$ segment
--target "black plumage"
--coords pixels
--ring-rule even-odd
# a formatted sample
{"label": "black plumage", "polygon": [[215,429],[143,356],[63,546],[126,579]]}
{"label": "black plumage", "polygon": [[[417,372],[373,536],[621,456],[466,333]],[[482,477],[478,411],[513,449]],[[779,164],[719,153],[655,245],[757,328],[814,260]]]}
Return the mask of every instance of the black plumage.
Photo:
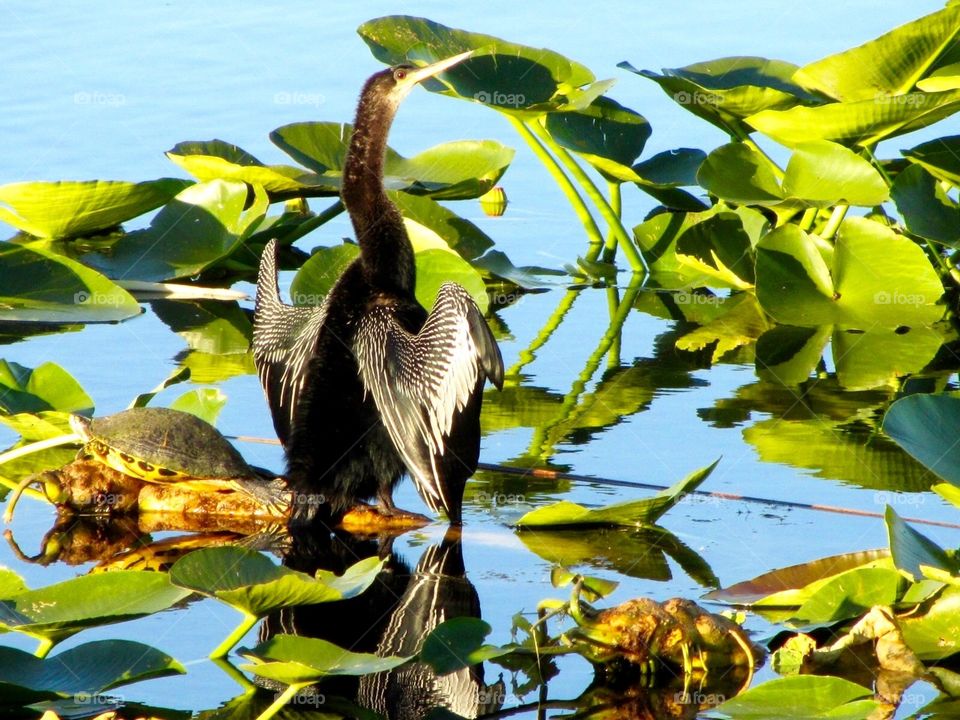
{"label": "black plumage", "polygon": [[383,167],[388,131],[400,101],[415,84],[466,58],[466,54],[422,68],[401,65],[372,75],[362,90],[344,170],[341,197],[354,225],[361,256],[348,266],[319,307],[294,307],[281,302],[277,288],[275,242],[268,244],[261,260],[254,325],[255,360],[279,436],[287,452],[289,481],[297,492],[320,494],[334,513],[342,513],[358,502],[377,497],[382,512],[393,512],[392,489],[406,469],[431,510],[444,511],[453,523],[460,522],[463,487],[475,470],[479,452],[479,416],[485,379],[502,387],[503,367],[498,347],[478,307],[466,291],[455,283],[443,284],[430,314],[416,301],[414,253],[399,211],[383,190]]}

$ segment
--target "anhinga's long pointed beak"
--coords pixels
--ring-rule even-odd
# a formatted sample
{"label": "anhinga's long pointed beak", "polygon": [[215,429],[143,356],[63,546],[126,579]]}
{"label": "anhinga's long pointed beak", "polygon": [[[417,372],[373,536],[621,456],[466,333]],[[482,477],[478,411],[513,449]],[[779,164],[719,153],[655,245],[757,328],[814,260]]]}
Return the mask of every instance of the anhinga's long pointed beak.
{"label": "anhinga's long pointed beak", "polygon": [[465,60],[474,54],[473,50],[455,55],[445,59],[414,70],[408,73],[407,80],[413,83],[419,83],[426,79],[434,76]]}

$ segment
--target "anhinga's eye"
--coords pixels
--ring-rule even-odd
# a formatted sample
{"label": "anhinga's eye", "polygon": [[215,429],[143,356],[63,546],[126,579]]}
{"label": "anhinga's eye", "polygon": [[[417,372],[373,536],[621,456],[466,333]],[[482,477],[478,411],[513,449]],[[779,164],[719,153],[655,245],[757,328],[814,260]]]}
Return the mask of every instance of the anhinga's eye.
{"label": "anhinga's eye", "polygon": [[399,68],[394,71],[394,77],[396,81],[400,81],[404,79],[407,75],[407,69]]}

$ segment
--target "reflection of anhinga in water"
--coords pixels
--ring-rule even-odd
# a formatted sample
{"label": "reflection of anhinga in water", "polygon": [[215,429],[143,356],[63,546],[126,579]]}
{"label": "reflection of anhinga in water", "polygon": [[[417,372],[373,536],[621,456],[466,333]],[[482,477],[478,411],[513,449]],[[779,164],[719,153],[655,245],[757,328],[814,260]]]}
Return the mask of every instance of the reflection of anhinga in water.
{"label": "reflection of anhinga in water", "polygon": [[376,496],[385,515],[395,512],[391,490],[406,468],[432,511],[444,510],[451,522],[460,523],[463,486],[475,470],[479,452],[479,415],[485,379],[502,386],[503,367],[498,347],[476,304],[460,285],[444,283],[429,315],[415,298],[414,253],[397,207],[387,198],[382,180],[387,134],[399,104],[414,85],[467,58],[467,53],[421,68],[401,64],[373,75],[362,90],[343,175],[341,197],[351,218],[360,248],[360,257],[347,268],[318,308],[282,304],[277,291],[275,241],[268,244],[261,260],[254,325],[254,354],[277,432],[287,451],[290,483],[296,491],[322,493],[334,513],[341,513],[360,501]]}

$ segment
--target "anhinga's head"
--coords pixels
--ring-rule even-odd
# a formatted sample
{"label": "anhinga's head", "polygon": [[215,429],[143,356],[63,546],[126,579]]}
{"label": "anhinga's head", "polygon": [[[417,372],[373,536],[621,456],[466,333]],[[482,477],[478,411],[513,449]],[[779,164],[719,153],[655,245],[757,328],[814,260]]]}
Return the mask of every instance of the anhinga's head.
{"label": "anhinga's head", "polygon": [[415,85],[444,71],[470,57],[474,51],[468,51],[422,67],[417,67],[410,64],[399,64],[376,73],[368,80],[361,94],[361,101],[365,100],[374,105],[383,107],[393,113]]}

